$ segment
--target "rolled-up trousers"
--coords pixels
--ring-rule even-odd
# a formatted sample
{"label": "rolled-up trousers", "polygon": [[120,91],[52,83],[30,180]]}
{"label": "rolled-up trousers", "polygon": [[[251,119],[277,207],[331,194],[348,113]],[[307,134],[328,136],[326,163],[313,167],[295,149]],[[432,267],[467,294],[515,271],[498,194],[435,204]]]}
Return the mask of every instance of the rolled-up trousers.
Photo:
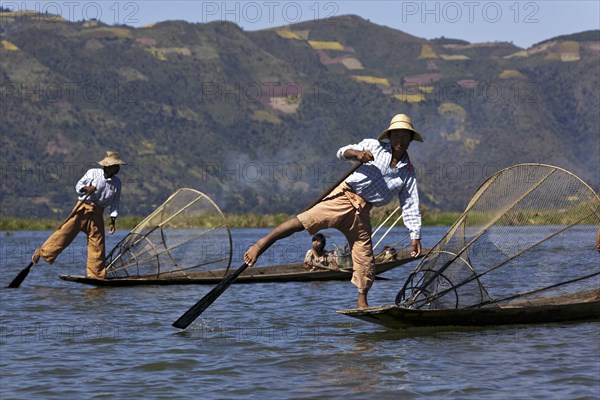
{"label": "rolled-up trousers", "polygon": [[75,238],[80,232],[84,232],[87,236],[87,245],[88,249],[87,258],[87,276],[102,279],[105,277],[105,270],[104,266],[105,256],[105,239],[103,213],[103,208],[92,204],[88,204],[84,203],[58,230],[51,235],[41,247],[41,257],[51,265],[58,256]]}
{"label": "rolled-up trousers", "polygon": [[372,205],[353,192],[347,184],[343,183],[339,186],[318,204],[297,216],[305,229],[312,235],[323,229],[330,228],[336,228],[345,235],[352,252],[353,270],[352,283],[357,286],[360,293],[366,293],[371,287],[373,283],[375,264],[372,247],[370,216]]}

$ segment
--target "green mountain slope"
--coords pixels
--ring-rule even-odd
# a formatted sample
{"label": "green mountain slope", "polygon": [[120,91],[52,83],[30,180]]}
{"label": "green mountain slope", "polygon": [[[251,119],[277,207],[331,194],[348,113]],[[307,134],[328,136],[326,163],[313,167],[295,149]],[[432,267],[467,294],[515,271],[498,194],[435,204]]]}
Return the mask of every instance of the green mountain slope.
{"label": "green mountain slope", "polygon": [[147,214],[178,187],[191,186],[207,193],[227,212],[299,212],[351,165],[334,158],[338,147],[380,134],[395,113],[407,113],[426,140],[412,145],[410,155],[417,170],[423,204],[431,209],[461,210],[479,184],[493,172],[518,162],[552,163],[576,173],[598,190],[600,179],[600,101],[599,97],[600,45],[597,35],[586,33],[551,39],[526,50],[504,42],[472,44],[445,38],[428,41],[351,16],[248,33],[231,23],[192,24],[180,21],[166,22],[143,28],[108,26],[89,21],[74,23],[34,14],[26,16],[0,12],[1,161],[2,165],[0,204],[3,216],[48,216],[64,214],[73,201],[73,187],[78,178],[110,149],[118,150],[129,163],[120,173],[124,182],[123,213]]}

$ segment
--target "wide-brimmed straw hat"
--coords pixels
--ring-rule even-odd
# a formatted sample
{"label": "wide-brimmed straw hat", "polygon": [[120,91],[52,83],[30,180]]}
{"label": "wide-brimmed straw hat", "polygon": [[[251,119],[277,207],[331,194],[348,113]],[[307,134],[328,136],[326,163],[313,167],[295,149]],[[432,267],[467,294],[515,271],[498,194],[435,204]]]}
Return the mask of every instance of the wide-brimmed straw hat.
{"label": "wide-brimmed straw hat", "polygon": [[98,162],[101,166],[123,165],[127,163],[120,159],[120,156],[118,152],[108,151],[107,151],[104,159]]}
{"label": "wide-brimmed straw hat", "polygon": [[383,131],[379,136],[380,139],[385,137],[388,132],[394,130],[398,130],[402,129],[412,131],[414,135],[413,136],[413,140],[423,142],[422,136],[414,128],[411,119],[407,115],[403,114],[396,114],[392,119],[390,123],[389,128]]}

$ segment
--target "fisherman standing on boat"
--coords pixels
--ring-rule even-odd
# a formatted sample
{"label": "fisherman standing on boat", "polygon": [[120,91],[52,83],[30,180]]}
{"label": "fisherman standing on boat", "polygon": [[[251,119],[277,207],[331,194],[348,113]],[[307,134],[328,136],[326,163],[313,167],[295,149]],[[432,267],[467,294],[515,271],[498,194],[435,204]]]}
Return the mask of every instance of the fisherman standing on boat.
{"label": "fisherman standing on boat", "polygon": [[103,168],[95,168],[88,170],[82,178],[76,183],[76,191],[79,195],[79,201],[71,215],[59,229],[51,235],[41,247],[37,249],[31,257],[34,265],[42,258],[51,265],[60,253],[74,240],[78,233],[82,231],[86,233],[88,246],[87,269],[87,277],[103,279],[106,273],[104,264],[105,258],[105,235],[103,215],[105,207],[110,207],[110,216],[109,233],[114,234],[121,192],[121,182],[116,175],[120,169],[120,165],[127,164],[120,159],[119,153],[107,151],[104,159],[98,162]]}
{"label": "fisherman standing on boat", "polygon": [[303,230],[313,234],[320,230],[328,228],[336,228],[344,234],[352,250],[353,268],[352,283],[358,287],[358,308],[368,307],[367,294],[373,283],[375,262],[373,254],[371,234],[370,211],[373,206],[384,206],[397,197],[400,201],[404,223],[410,232],[412,243],[412,257],[418,257],[421,253],[420,233],[421,225],[421,218],[415,171],[410,161],[407,150],[411,141],[423,141],[421,135],[414,129],[410,118],[402,113],[393,117],[388,128],[379,136],[388,138],[386,142],[373,139],[365,139],[357,144],[353,144],[340,148],[337,153],[338,158],[345,160],[350,159],[358,160],[362,165],[339,186],[314,207],[283,223],[250,247],[244,255],[244,261],[250,266],[254,265],[261,254],[276,241]]}

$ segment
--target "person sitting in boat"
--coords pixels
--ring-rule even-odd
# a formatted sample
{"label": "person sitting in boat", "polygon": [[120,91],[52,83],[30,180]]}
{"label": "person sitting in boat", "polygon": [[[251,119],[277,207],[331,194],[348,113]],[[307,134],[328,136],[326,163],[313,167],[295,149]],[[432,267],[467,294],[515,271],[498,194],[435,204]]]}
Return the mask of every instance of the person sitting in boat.
{"label": "person sitting in boat", "polygon": [[335,260],[332,252],[325,250],[326,243],[326,239],[324,235],[317,233],[312,238],[312,243],[313,247],[307,251],[304,261],[304,265],[312,271],[315,271],[319,269],[331,269],[338,270],[339,268]]}
{"label": "person sitting in boat", "polygon": [[127,164],[120,159],[119,153],[108,151],[103,159],[97,163],[103,167],[89,169],[76,185],[76,191],[79,195],[79,201],[83,201],[59,229],[50,236],[42,246],[36,249],[32,257],[32,263],[36,265],[41,257],[51,265],[58,256],[75,238],[81,230],[87,234],[88,251],[87,260],[87,276],[99,279],[104,279],[106,273],[105,266],[105,236],[103,214],[106,207],[110,207],[110,216],[109,233],[114,234],[121,192],[121,182],[116,175],[120,169],[120,165]]}
{"label": "person sitting in boat", "polygon": [[409,117],[403,114],[397,114],[392,118],[389,127],[378,136],[388,140],[365,139],[357,144],[351,144],[340,148],[337,152],[338,158],[345,160],[357,160],[362,164],[341,184],[315,206],[280,225],[249,248],[244,255],[244,260],[248,266],[254,265],[260,255],[276,241],[306,229],[311,235],[325,228],[336,228],[344,234],[352,251],[353,271],[352,282],[358,289],[358,308],[368,308],[367,295],[373,283],[375,268],[371,234],[370,211],[373,206],[379,207],[388,204],[395,198],[399,199],[402,210],[404,224],[409,229],[412,242],[412,257],[418,257],[421,253],[420,233],[421,227],[421,218],[415,171],[407,153],[410,142],[423,140],[420,134],[415,130]]}
{"label": "person sitting in boat", "polygon": [[394,260],[398,259],[398,253],[396,249],[392,246],[386,245],[385,247],[384,245],[384,250],[376,256],[376,261],[379,262],[385,262]]}

